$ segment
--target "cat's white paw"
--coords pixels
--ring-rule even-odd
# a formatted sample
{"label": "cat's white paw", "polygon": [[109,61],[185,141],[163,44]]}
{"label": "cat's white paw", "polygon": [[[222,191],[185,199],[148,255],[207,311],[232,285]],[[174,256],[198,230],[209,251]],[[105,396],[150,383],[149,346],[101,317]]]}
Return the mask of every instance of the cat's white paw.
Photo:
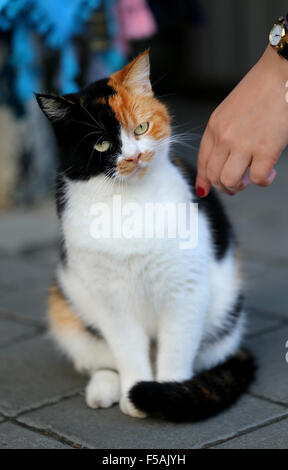
{"label": "cat's white paw", "polygon": [[86,402],[89,407],[94,408],[106,408],[111,407],[114,403],[118,403],[120,399],[120,382],[118,373],[110,370],[102,370],[95,373],[90,380],[86,388]]}
{"label": "cat's white paw", "polygon": [[120,401],[120,408],[123,413],[130,416],[137,418],[143,418],[147,417],[147,414],[137,409],[134,405],[129,399],[125,393],[124,395]]}

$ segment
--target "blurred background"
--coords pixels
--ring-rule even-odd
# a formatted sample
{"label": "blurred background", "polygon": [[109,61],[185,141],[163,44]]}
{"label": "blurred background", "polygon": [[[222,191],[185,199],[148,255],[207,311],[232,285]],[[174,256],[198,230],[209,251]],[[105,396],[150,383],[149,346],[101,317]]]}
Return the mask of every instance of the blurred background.
{"label": "blurred background", "polygon": [[[90,82],[106,76],[120,68],[130,59],[147,47],[151,47],[152,80],[156,94],[172,104],[172,111],[180,121],[186,120],[189,130],[196,116],[193,106],[202,103],[204,114],[197,117],[198,132],[200,136],[209,113],[259,58],[266,46],[269,29],[276,18],[287,10],[287,2],[282,0],[149,0],[26,0],[1,0],[0,5],[0,211],[16,205],[34,204],[51,195],[57,162],[54,140],[49,125],[40,113],[33,95],[34,91],[45,91],[57,93],[71,93]],[[175,111],[173,105],[175,97],[183,99],[189,106],[189,116],[182,117],[179,105]]]}
{"label": "blurred background", "polygon": [[212,447],[222,441],[221,448],[287,448],[288,410],[288,366],[285,360],[288,344],[288,276],[287,149],[277,164],[278,176],[270,188],[250,187],[235,197],[221,196],[234,223],[242,252],[248,316],[247,341],[259,364],[257,379],[250,392],[235,407],[212,420],[198,425],[175,427],[149,421],[129,420],[115,407],[103,412],[89,410],[80,394],[86,382],[56,351],[46,337],[45,317],[47,292],[56,267],[60,234],[54,206],[54,179],[57,166],[57,150],[49,124],[40,111],[33,95],[34,91],[61,93],[74,92],[87,83],[109,75],[146,48],[150,46],[152,78],[155,92],[168,106],[173,118],[174,132],[185,133],[182,144],[173,150],[196,164],[199,142],[211,112],[255,63],[266,48],[269,32],[275,20],[288,11],[288,0],[0,0],[0,437],[0,448],[48,448],[71,447],[121,448]]}

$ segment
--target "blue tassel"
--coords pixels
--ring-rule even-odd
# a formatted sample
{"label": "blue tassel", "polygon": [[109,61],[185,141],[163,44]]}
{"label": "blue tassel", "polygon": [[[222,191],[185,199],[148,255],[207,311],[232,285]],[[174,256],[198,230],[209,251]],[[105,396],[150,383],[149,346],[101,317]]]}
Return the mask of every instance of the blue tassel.
{"label": "blue tassel", "polygon": [[105,9],[108,25],[109,34],[112,39],[110,50],[101,54],[102,60],[106,63],[109,70],[114,71],[125,63],[125,58],[120,49],[113,43],[113,39],[118,32],[119,27],[114,9],[117,0],[0,0],[0,29],[4,31],[11,29],[13,33],[12,52],[12,61],[17,74],[16,85],[16,92],[21,102],[29,99],[39,83],[40,75],[34,43],[31,36],[33,32],[44,38],[46,45],[51,48],[60,50],[61,56],[61,65],[59,75],[61,92],[66,93],[76,92],[78,88],[75,80],[79,72],[79,66],[72,42],[72,38],[83,31],[85,25],[95,10],[103,4]]}
{"label": "blue tassel", "polygon": [[62,51],[61,57],[60,80],[61,93],[65,94],[68,93],[73,93],[78,91],[78,85],[74,82],[79,72],[79,67],[78,63],[72,43],[67,43]]}
{"label": "blue tassel", "polygon": [[36,55],[34,49],[34,45],[32,41],[30,31],[23,24],[14,31],[12,41],[12,47],[13,51],[11,59],[11,64],[13,65],[16,72],[15,91],[20,101],[23,102],[27,100],[32,96],[34,91],[38,88],[39,72],[37,65]]}

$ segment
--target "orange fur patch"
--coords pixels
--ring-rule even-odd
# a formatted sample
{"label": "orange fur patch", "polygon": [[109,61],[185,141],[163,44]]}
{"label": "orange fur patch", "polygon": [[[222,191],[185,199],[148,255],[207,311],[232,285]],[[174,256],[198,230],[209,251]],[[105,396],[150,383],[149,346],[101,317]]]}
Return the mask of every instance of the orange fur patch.
{"label": "orange fur patch", "polygon": [[147,172],[148,168],[146,166],[145,168],[141,168],[137,175],[139,179],[143,177]]}
{"label": "orange fur patch", "polygon": [[[136,169],[137,165],[133,160],[125,159],[121,159],[117,164],[117,168],[118,172],[122,175],[127,175],[131,173]],[[149,151],[142,153],[139,159],[140,161],[144,162],[148,162],[153,158],[154,152],[150,151]],[[144,175],[145,174],[147,170],[146,168],[142,168],[139,172],[138,176],[140,177]]]}
{"label": "orange fur patch", "polygon": [[[121,71],[120,71],[110,77],[108,84],[109,85],[114,88],[117,93],[114,95],[109,97],[109,103],[122,127],[129,133],[134,133],[135,128],[141,123],[145,122],[149,122],[149,130],[143,135],[144,136],[150,136],[157,140],[169,136],[171,132],[170,123],[170,118],[166,106],[160,102],[152,95],[138,94],[121,84]],[[143,136],[138,136],[137,135],[138,140]]]}
{"label": "orange fur patch", "polygon": [[148,151],[143,153],[142,153],[140,157],[140,161],[146,162],[150,161],[153,157],[154,153],[153,151]]}
{"label": "orange fur patch", "polygon": [[129,160],[123,159],[117,163],[117,169],[121,176],[122,175],[127,175],[131,173],[136,169],[137,165],[133,160]]}
{"label": "orange fur patch", "polygon": [[56,330],[60,330],[75,329],[83,331],[85,329],[81,320],[75,313],[70,306],[57,286],[52,286],[50,289],[49,299],[48,297],[49,318],[52,329]]}

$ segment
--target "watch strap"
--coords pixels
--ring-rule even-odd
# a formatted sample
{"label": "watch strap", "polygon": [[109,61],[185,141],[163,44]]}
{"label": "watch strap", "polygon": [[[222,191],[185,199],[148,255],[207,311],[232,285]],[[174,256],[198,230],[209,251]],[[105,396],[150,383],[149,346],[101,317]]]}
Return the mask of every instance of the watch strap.
{"label": "watch strap", "polygon": [[280,56],[283,57],[288,60],[288,44],[286,41],[281,48],[277,51]]}

